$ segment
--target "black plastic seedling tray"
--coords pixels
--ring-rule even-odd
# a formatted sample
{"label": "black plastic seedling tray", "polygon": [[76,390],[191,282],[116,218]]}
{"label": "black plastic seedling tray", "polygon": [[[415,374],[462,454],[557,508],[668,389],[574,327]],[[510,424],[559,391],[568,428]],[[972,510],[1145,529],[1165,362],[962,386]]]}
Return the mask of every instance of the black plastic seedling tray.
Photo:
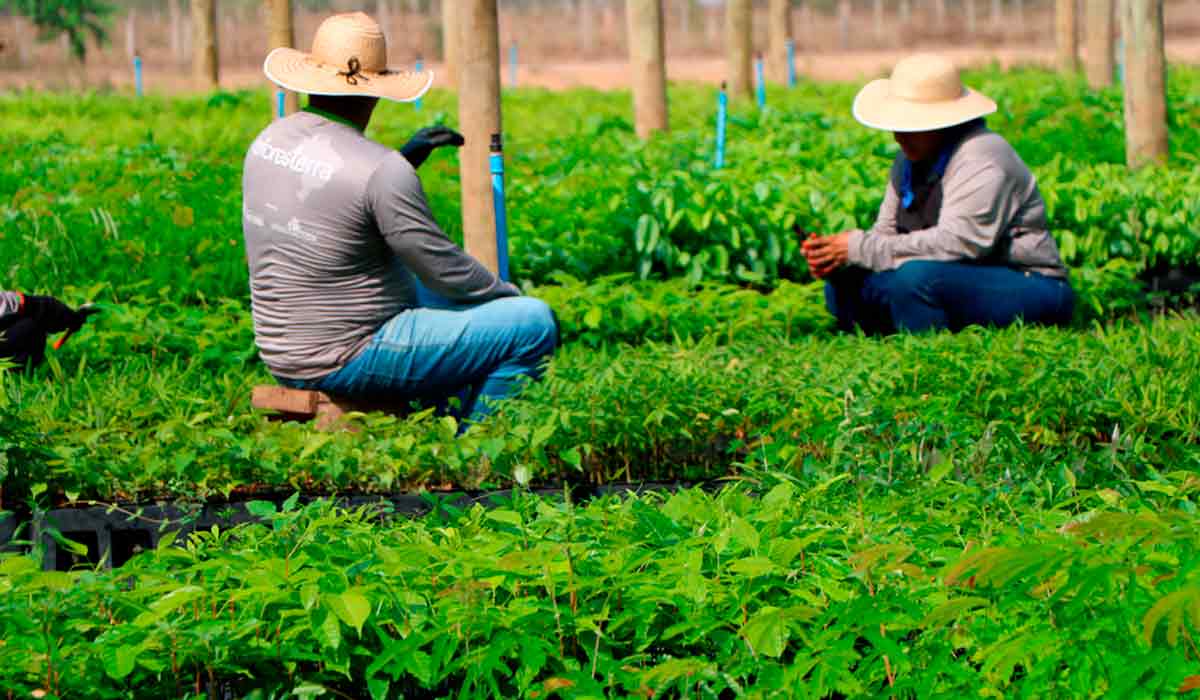
{"label": "black plastic seedling tray", "polygon": [[[32,542],[40,542],[44,552],[43,569],[65,571],[80,566],[119,567],[140,551],[157,547],[162,537],[170,532],[177,532],[176,542],[181,544],[188,533],[217,526],[223,529],[260,520],[246,508],[249,501],[270,501],[280,505],[291,493],[276,493],[238,501],[204,504],[136,504],[98,505],[58,508],[25,517],[12,514],[0,518],[0,551],[27,550]],[[406,493],[338,496],[302,493],[301,503],[333,498],[341,508],[380,506],[381,517],[423,517],[438,509],[447,513],[476,505],[494,507],[512,501],[513,490]],[[531,489],[532,494],[546,498],[563,498],[568,494],[575,503],[610,495],[634,495],[649,492],[671,492],[684,488],[707,485],[681,482],[652,482],[648,483],[617,483],[598,486],[572,484]],[[86,547],[87,554],[78,554],[63,546],[52,536],[51,528],[63,536]]]}

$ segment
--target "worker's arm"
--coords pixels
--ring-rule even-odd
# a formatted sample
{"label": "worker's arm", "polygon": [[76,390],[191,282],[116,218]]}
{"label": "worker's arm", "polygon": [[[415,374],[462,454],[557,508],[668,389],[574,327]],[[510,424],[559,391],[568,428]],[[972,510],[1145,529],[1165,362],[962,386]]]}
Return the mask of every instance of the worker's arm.
{"label": "worker's arm", "polygon": [[1020,210],[1022,184],[1018,179],[1006,176],[1002,169],[985,160],[965,163],[951,181],[949,177],[944,180],[944,198],[937,225],[903,235],[869,235],[859,231],[851,232],[848,243],[849,262],[876,271],[891,270],[908,260],[954,261],[981,259],[992,253]]}
{"label": "worker's arm", "polygon": [[866,234],[876,236],[893,236],[898,235],[897,222],[897,216],[900,204],[900,200],[895,183],[897,166],[893,165],[892,174],[889,178],[885,196],[874,224]]}
{"label": "worker's arm", "polygon": [[368,204],[380,232],[401,263],[415,275],[425,287],[454,302],[477,303],[501,297],[520,295],[515,285],[504,282],[451,241],[435,222],[419,180],[412,165],[398,152],[385,159],[371,176],[368,186]]}

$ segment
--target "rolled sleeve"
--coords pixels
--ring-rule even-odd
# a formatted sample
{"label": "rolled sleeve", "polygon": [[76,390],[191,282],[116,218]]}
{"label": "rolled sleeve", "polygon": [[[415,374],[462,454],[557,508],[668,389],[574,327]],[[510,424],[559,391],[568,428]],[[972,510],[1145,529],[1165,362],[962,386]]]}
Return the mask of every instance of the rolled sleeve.
{"label": "rolled sleeve", "polygon": [[20,294],[16,292],[0,291],[0,318],[16,315],[21,312],[22,302],[22,298]]}
{"label": "rolled sleeve", "polygon": [[455,302],[480,302],[502,297],[519,295],[519,291],[514,285],[504,282],[450,240],[435,222],[419,179],[409,162],[397,153],[384,160],[372,175],[368,184],[368,202],[377,227],[398,260],[432,291]]}

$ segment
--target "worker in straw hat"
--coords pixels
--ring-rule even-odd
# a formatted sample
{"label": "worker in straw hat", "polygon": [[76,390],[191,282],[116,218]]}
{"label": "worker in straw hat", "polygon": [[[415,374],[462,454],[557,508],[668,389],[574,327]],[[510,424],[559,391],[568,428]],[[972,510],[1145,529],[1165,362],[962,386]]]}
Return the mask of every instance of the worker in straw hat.
{"label": "worker in straw hat", "polygon": [[842,331],[857,327],[869,334],[949,328],[955,330],[972,324],[1005,326],[1020,318],[1032,323],[1063,324],[1070,320],[1075,299],[1056,244],[1047,227],[1045,206],[1032,173],[1005,139],[988,129],[983,118],[997,110],[994,101],[963,85],[955,65],[937,56],[919,55],[898,62],[890,78],[866,84],[854,100],[853,115],[863,126],[892,132],[900,147],[876,223],[869,231],[854,230],[828,236],[808,236],[801,246],[813,275],[826,280],[826,303]]}
{"label": "worker in straw hat", "polygon": [[524,296],[450,241],[435,222],[416,170],[435,147],[463,145],[462,137],[446,128],[425,129],[398,152],[363,135],[380,98],[407,103],[422,97],[433,81],[432,73],[389,70],[385,37],[379,25],[363,13],[333,15],[319,26],[309,53],[278,47],[265,59],[264,72],[277,86],[310,95],[307,109],[271,124],[254,139],[245,160],[243,229],[247,251],[256,342],[265,364],[283,384],[352,398],[443,405],[454,395],[461,400],[461,414],[476,420],[488,412],[493,402],[512,393],[523,378],[536,378],[557,343],[557,323],[545,302]]}

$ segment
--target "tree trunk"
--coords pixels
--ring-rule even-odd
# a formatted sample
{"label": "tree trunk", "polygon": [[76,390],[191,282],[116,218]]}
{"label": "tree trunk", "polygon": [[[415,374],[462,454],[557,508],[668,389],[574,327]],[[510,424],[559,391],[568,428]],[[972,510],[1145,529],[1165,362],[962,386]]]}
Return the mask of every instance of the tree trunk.
{"label": "tree trunk", "polygon": [[993,28],[999,28],[1003,22],[1003,11],[1002,0],[991,0],[991,6],[990,21]]}
{"label": "tree trunk", "polygon": [[459,16],[460,38],[470,37],[470,41],[461,41],[459,47],[459,121],[465,144],[460,151],[460,175],[462,194],[462,217],[465,247],[467,251],[494,273],[498,273],[498,251],[489,166],[489,150],[491,135],[501,133],[500,74],[500,57],[497,0],[459,0]]}
{"label": "tree trunk", "polygon": [[[291,0],[268,0],[268,8],[269,40],[268,51],[283,47],[295,48],[294,18]],[[285,114],[294,114],[299,108],[298,96],[295,92],[285,91]]]}
{"label": "tree trunk", "polygon": [[938,28],[943,28],[946,26],[947,10],[946,0],[935,0],[936,23]]}
{"label": "tree trunk", "polygon": [[138,53],[137,40],[137,21],[135,8],[130,8],[126,15],[125,38],[126,50],[127,58],[131,60]]}
{"label": "tree trunk", "polygon": [[839,0],[838,5],[839,45],[841,49],[845,50],[849,48],[850,40],[850,31],[852,20],[852,6],[850,0]]}
{"label": "tree trunk", "polygon": [[786,84],[788,78],[787,49],[788,42],[791,38],[792,15],[791,0],[770,0],[768,12],[768,63],[767,68],[769,76],[779,84]]}
{"label": "tree trunk", "polygon": [[392,41],[391,24],[391,15],[388,0],[376,0],[376,14],[375,18],[381,28],[384,35],[385,41],[390,48],[395,46]]}
{"label": "tree trunk", "polygon": [[1113,22],[1114,6],[1113,0],[1087,0],[1087,10],[1085,21],[1087,48],[1087,57],[1086,66],[1088,83],[1094,90],[1110,86],[1113,82],[1114,62]]}
{"label": "tree trunk", "polygon": [[1069,73],[1079,70],[1078,57],[1078,37],[1076,0],[1057,0],[1055,16],[1057,56],[1057,65],[1060,72]]}
{"label": "tree trunk", "polygon": [[1127,162],[1131,169],[1166,161],[1168,154],[1167,110],[1165,85],[1166,69],[1164,44],[1163,0],[1121,0],[1120,16],[1125,56],[1125,95],[1124,104]]}
{"label": "tree trunk", "polygon": [[963,0],[965,6],[966,22],[966,35],[973,38],[977,32],[977,17],[975,0]]}
{"label": "tree trunk", "polygon": [[171,0],[169,7],[170,26],[169,39],[171,54],[174,61],[177,65],[183,64],[185,59],[183,49],[182,28],[182,14],[180,6],[181,0]]}
{"label": "tree trunk", "polygon": [[626,13],[636,129],[638,136],[644,139],[649,138],[654,131],[668,131],[668,113],[664,51],[664,40],[662,0],[626,0]]}
{"label": "tree trunk", "polygon": [[216,29],[217,21],[217,7],[216,0],[191,0],[193,27],[193,71],[196,82],[205,88],[215,89],[219,87],[219,69],[217,35]]}
{"label": "tree trunk", "polygon": [[905,25],[909,24],[911,22],[912,14],[912,5],[911,0],[901,0],[900,5],[899,14],[901,23]]}
{"label": "tree trunk", "polygon": [[752,0],[726,0],[726,43],[728,82],[731,96],[735,98],[750,96],[753,87],[752,72],[753,48],[752,39]]}
{"label": "tree trunk", "polygon": [[460,47],[461,41],[461,27],[458,14],[458,0],[442,0],[443,74],[442,84],[449,88],[457,88],[459,80]]}
{"label": "tree trunk", "polygon": [[882,43],[885,36],[885,26],[884,5],[883,0],[873,0],[873,24],[874,34],[876,41]]}

